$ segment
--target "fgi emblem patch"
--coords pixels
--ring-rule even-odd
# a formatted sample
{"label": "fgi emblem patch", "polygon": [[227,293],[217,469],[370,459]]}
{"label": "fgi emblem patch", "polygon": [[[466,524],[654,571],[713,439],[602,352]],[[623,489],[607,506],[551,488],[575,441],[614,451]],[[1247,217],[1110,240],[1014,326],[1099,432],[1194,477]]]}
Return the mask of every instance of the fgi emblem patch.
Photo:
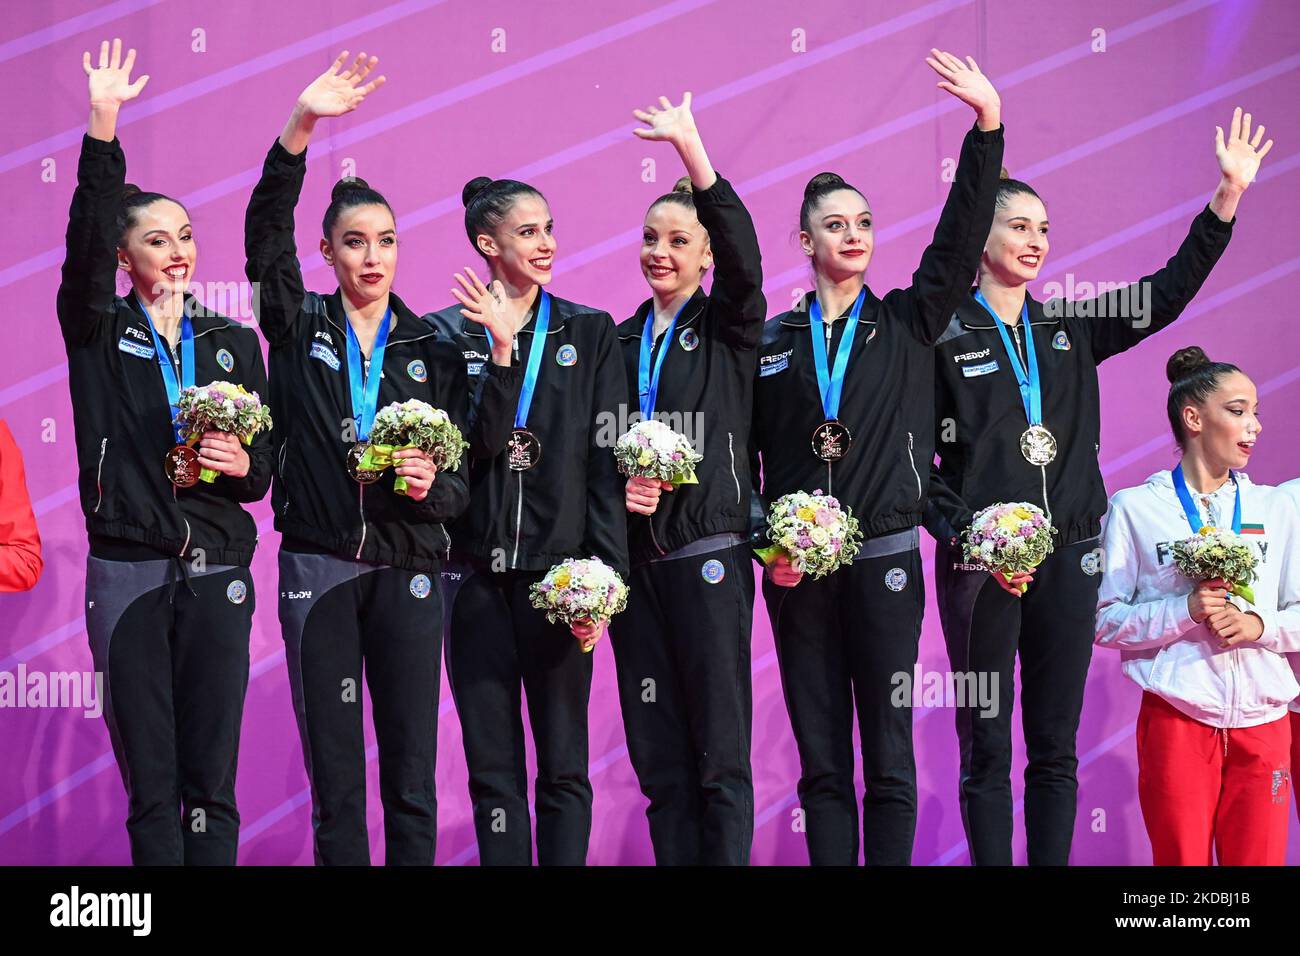
{"label": "fgi emblem patch", "polygon": [[216,358],[220,366],[227,372],[232,371],[234,363],[232,354],[227,350],[223,348],[216,353]]}
{"label": "fgi emblem patch", "polygon": [[700,342],[698,335],[694,330],[689,328],[682,331],[679,337],[679,343],[681,348],[686,351],[693,351],[699,346]]}
{"label": "fgi emblem patch", "polygon": [[563,367],[570,367],[576,364],[578,357],[576,347],[571,344],[567,344],[562,346],[557,350],[556,357],[557,364]]}
{"label": "fgi emblem patch", "polygon": [[408,364],[407,368],[408,374],[413,380],[422,383],[427,381],[427,370],[425,364],[420,360],[414,360]]}

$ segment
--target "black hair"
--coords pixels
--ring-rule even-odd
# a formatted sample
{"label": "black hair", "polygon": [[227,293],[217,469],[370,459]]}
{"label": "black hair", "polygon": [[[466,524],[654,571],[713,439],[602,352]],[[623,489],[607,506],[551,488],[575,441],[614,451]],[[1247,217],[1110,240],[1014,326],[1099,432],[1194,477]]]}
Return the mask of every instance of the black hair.
{"label": "black hair", "polygon": [[1042,202],[1041,198],[1031,186],[1024,182],[1011,177],[1006,168],[1002,167],[1000,171],[999,183],[995,199],[995,208],[1002,209],[1014,195],[1027,195],[1035,198]]}
{"label": "black hair", "polygon": [[837,173],[823,172],[812,177],[806,185],[800,211],[800,229],[805,232],[810,231],[811,214],[825,196],[833,192],[843,189],[854,191],[866,201],[861,191],[844,181]]}
{"label": "black hair", "polygon": [[1200,347],[1190,346],[1174,353],[1167,362],[1166,373],[1171,385],[1167,402],[1167,414],[1176,441],[1180,448],[1184,447],[1186,436],[1182,421],[1182,409],[1190,404],[1202,406],[1218,388],[1223,377],[1241,370],[1233,364],[1211,361]]}
{"label": "black hair", "polygon": [[505,219],[518,197],[529,194],[534,195],[545,202],[545,198],[539,190],[525,183],[510,179],[494,180],[488,177],[477,177],[467,182],[462,191],[462,202],[465,208],[464,223],[469,242],[477,250],[477,236],[486,233],[494,233],[496,228]]}
{"label": "black hair", "polygon": [[358,177],[346,177],[339,180],[334,186],[331,193],[331,201],[323,217],[322,230],[325,239],[330,240],[338,219],[343,212],[352,208],[369,205],[380,205],[392,212],[391,207],[381,193],[371,188],[365,180]]}
{"label": "black hair", "polygon": [[140,210],[158,201],[168,201],[173,202],[185,209],[183,205],[170,197],[160,193],[142,191],[138,186],[129,183],[124,185],[121,195],[121,204],[117,218],[116,231],[119,247],[125,246],[126,233],[137,223]]}

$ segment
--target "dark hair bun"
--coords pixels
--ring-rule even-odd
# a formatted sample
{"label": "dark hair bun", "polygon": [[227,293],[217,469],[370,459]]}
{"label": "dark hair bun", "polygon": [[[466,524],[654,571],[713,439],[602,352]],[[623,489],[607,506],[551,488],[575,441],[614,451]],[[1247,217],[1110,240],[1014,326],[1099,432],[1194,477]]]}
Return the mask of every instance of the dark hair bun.
{"label": "dark hair bun", "polygon": [[368,190],[372,188],[368,184],[363,178],[352,176],[341,178],[334,186],[331,193],[331,202],[337,201],[345,196],[349,191],[356,190]]}
{"label": "dark hair bun", "polygon": [[123,184],[120,200],[124,201],[128,200],[132,196],[140,194],[142,191],[137,185],[130,183]]}
{"label": "dark hair bun", "polygon": [[841,187],[849,188],[841,176],[830,172],[823,172],[816,175],[809,180],[804,191],[805,198],[819,192]]}
{"label": "dark hair bun", "polygon": [[999,178],[1001,180],[1011,180],[1012,178],[1009,172],[1005,166],[1000,167]]}
{"label": "dark hair bun", "polygon": [[474,196],[490,185],[494,181],[489,177],[480,176],[471,180],[463,187],[462,194],[462,202],[463,206],[468,207]]}
{"label": "dark hair bun", "polygon": [[1167,377],[1171,384],[1176,383],[1181,379],[1190,375],[1199,369],[1212,364],[1202,349],[1196,345],[1178,350],[1167,360],[1166,371]]}
{"label": "dark hair bun", "polygon": [[671,192],[693,195],[694,189],[690,176],[683,176],[676,181]]}

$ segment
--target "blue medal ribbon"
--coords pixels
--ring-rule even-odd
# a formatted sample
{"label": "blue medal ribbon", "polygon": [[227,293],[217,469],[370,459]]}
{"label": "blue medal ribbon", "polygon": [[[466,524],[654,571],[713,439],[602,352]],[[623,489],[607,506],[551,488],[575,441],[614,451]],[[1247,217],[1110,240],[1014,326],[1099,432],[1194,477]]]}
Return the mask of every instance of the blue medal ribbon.
{"label": "blue medal ribbon", "polygon": [[[549,326],[550,308],[550,297],[545,291],[539,289],[540,302],[538,306],[536,323],[515,418],[515,429],[525,429],[535,390]],[[490,345],[494,345],[491,332],[485,328]]]}
{"label": "blue medal ribbon", "polygon": [[651,419],[655,410],[661,370],[667,353],[671,348],[678,319],[692,299],[688,298],[677,311],[664,333],[663,344],[651,370],[651,357],[654,347],[654,311],[652,307],[645,320],[640,349],[638,373],[638,389],[640,409],[644,420]]}
{"label": "blue medal ribbon", "polygon": [[392,310],[390,304],[377,330],[372,348],[370,366],[372,374],[363,373],[361,347],[350,322],[347,322],[347,352],[351,401],[356,429],[357,440],[364,442],[368,439],[375,418],[385,350],[389,335]]}
{"label": "blue medal ribbon", "polygon": [[[1172,472],[1173,484],[1193,532],[1198,534],[1203,526],[1199,513],[1185,479],[1181,463]],[[1235,499],[1232,527],[1233,534],[1241,535],[1242,520],[1240,487],[1236,474],[1229,470],[1229,475],[1235,487]]]}
{"label": "blue medal ribbon", "polygon": [[175,437],[178,444],[184,444],[183,428],[175,423],[180,410],[179,403],[181,389],[193,387],[195,376],[195,354],[193,325],[188,314],[183,314],[181,324],[181,366],[179,378],[172,360],[170,348],[159,335],[150,315],[134,293],[130,298],[146,320],[153,338],[157,360],[160,367],[169,404]]}
{"label": "blue medal ribbon", "polygon": [[977,290],[973,296],[994,320],[1018,383],[1022,401],[1030,426],[1042,424],[1042,412],[1041,383],[1032,331],[1029,323],[1027,298],[1022,307],[1020,324],[1026,333],[1026,351],[1028,362],[1028,371],[1022,364],[1009,335],[1005,324],[989,304],[981,292]]}
{"label": "blue medal ribbon", "polygon": [[837,420],[842,393],[843,383],[866,292],[865,285],[855,301],[847,320],[847,324],[836,353],[834,368],[828,371],[827,345],[820,305],[815,299],[810,309],[810,329],[812,337],[812,347],[823,411],[827,421]]}

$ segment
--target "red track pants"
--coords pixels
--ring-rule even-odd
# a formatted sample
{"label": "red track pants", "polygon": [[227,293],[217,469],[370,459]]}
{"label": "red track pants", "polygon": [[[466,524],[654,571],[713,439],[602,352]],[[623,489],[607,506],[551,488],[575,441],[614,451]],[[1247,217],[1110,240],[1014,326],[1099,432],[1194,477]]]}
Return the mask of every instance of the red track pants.
{"label": "red track pants", "polygon": [[1248,728],[1219,729],[1192,719],[1156,695],[1144,693],[1138,719],[1137,734],[1140,802],[1156,865],[1212,865],[1212,846],[1221,865],[1284,865],[1290,811],[1291,717]]}

